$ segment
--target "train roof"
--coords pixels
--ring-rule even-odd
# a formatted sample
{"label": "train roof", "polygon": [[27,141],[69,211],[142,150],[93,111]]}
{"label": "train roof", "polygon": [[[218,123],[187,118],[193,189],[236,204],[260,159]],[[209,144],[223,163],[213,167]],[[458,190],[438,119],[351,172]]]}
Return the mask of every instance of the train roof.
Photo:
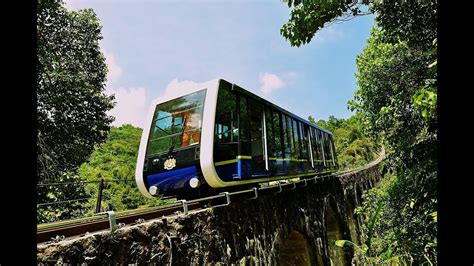
{"label": "train roof", "polygon": [[313,127],[315,127],[327,133],[332,135],[332,132],[317,125],[293,113],[288,111],[269,101],[245,89],[241,87],[234,83],[228,81],[224,79],[220,78],[220,80],[222,80],[231,84],[232,84],[232,90],[235,90],[248,96],[254,99],[264,103],[271,106],[276,109],[286,114],[296,118],[309,125]]}

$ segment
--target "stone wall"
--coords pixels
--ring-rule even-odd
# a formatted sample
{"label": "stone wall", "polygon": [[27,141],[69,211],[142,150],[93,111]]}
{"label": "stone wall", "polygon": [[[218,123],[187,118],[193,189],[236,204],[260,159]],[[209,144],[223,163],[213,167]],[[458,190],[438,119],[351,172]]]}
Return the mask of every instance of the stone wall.
{"label": "stone wall", "polygon": [[331,265],[331,260],[334,265],[350,264],[354,252],[349,248],[339,248],[330,244],[337,239],[345,239],[360,242],[358,220],[353,215],[353,209],[361,203],[361,193],[374,185],[381,179],[377,163],[365,169],[329,178],[311,185],[260,197],[256,199],[233,203],[229,206],[192,212],[187,215],[177,215],[136,225],[120,228],[113,233],[100,233],[62,242],[38,245],[37,258],[39,263],[53,264],[58,263],[82,263],[108,265],[124,264],[195,265],[211,264],[216,265],[289,265],[298,261],[302,265]]}

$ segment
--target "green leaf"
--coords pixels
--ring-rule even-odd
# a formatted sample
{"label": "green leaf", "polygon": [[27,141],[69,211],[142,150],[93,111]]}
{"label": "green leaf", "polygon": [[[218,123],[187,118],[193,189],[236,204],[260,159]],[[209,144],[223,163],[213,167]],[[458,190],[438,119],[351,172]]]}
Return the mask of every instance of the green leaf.
{"label": "green leaf", "polygon": [[390,245],[385,252],[385,254],[384,255],[388,258],[390,258],[392,254],[393,251],[392,250],[390,247]]}
{"label": "green leaf", "polygon": [[336,246],[340,247],[344,247],[345,244],[350,245],[350,242],[346,240],[336,240],[335,243]]}
{"label": "green leaf", "polygon": [[415,201],[412,199],[411,198],[410,205],[410,207],[412,210],[415,204]]}
{"label": "green leaf", "polygon": [[391,262],[396,264],[397,266],[399,262],[399,256],[395,256],[393,257],[392,257],[386,260],[385,262]]}
{"label": "green leaf", "polygon": [[371,247],[371,239],[373,234],[373,230],[378,219],[381,213],[383,205],[383,201],[381,200],[380,199],[377,203],[377,207],[374,214],[373,215],[370,220],[370,222],[368,228],[368,235],[366,243],[369,251]]}
{"label": "green leaf", "polygon": [[366,244],[363,244],[361,247],[362,252],[365,254],[366,254],[369,248],[368,247]]}
{"label": "green leaf", "polygon": [[437,61],[436,59],[433,63],[428,66],[428,68],[433,68],[431,67],[437,66]]}

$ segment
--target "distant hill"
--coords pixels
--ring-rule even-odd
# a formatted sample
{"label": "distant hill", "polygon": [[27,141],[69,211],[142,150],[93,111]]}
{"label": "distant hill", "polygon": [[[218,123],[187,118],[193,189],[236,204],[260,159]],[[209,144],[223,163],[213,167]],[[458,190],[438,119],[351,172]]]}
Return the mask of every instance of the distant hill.
{"label": "distant hill", "polygon": [[97,183],[88,184],[86,187],[86,193],[90,195],[91,199],[86,206],[93,212],[95,208],[98,190],[98,181],[102,178],[108,180],[113,180],[116,182],[107,182],[103,191],[102,200],[102,208],[107,210],[110,209],[117,211],[129,209],[134,209],[144,205],[151,206],[159,204],[159,200],[151,200],[147,199],[139,192],[135,182],[135,170],[142,129],[129,124],[126,124],[119,127],[113,127],[105,143],[97,147],[88,159],[86,163],[82,164],[79,170],[79,175],[83,181],[97,181]]}

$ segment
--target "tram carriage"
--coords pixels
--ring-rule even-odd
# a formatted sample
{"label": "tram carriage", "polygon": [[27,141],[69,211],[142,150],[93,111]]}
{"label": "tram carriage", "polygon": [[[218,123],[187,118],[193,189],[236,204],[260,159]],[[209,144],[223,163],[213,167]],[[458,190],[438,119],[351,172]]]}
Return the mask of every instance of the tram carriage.
{"label": "tram carriage", "polygon": [[158,100],[150,111],[147,125],[143,130],[136,167],[136,182],[139,189],[146,197],[160,196],[171,196],[179,198],[187,198],[212,194],[223,190],[227,191],[245,186],[256,186],[260,183],[292,178],[302,178],[335,171],[337,167],[337,159],[335,155],[332,133],[289,112],[242,88],[223,79],[216,79],[185,90]]}

